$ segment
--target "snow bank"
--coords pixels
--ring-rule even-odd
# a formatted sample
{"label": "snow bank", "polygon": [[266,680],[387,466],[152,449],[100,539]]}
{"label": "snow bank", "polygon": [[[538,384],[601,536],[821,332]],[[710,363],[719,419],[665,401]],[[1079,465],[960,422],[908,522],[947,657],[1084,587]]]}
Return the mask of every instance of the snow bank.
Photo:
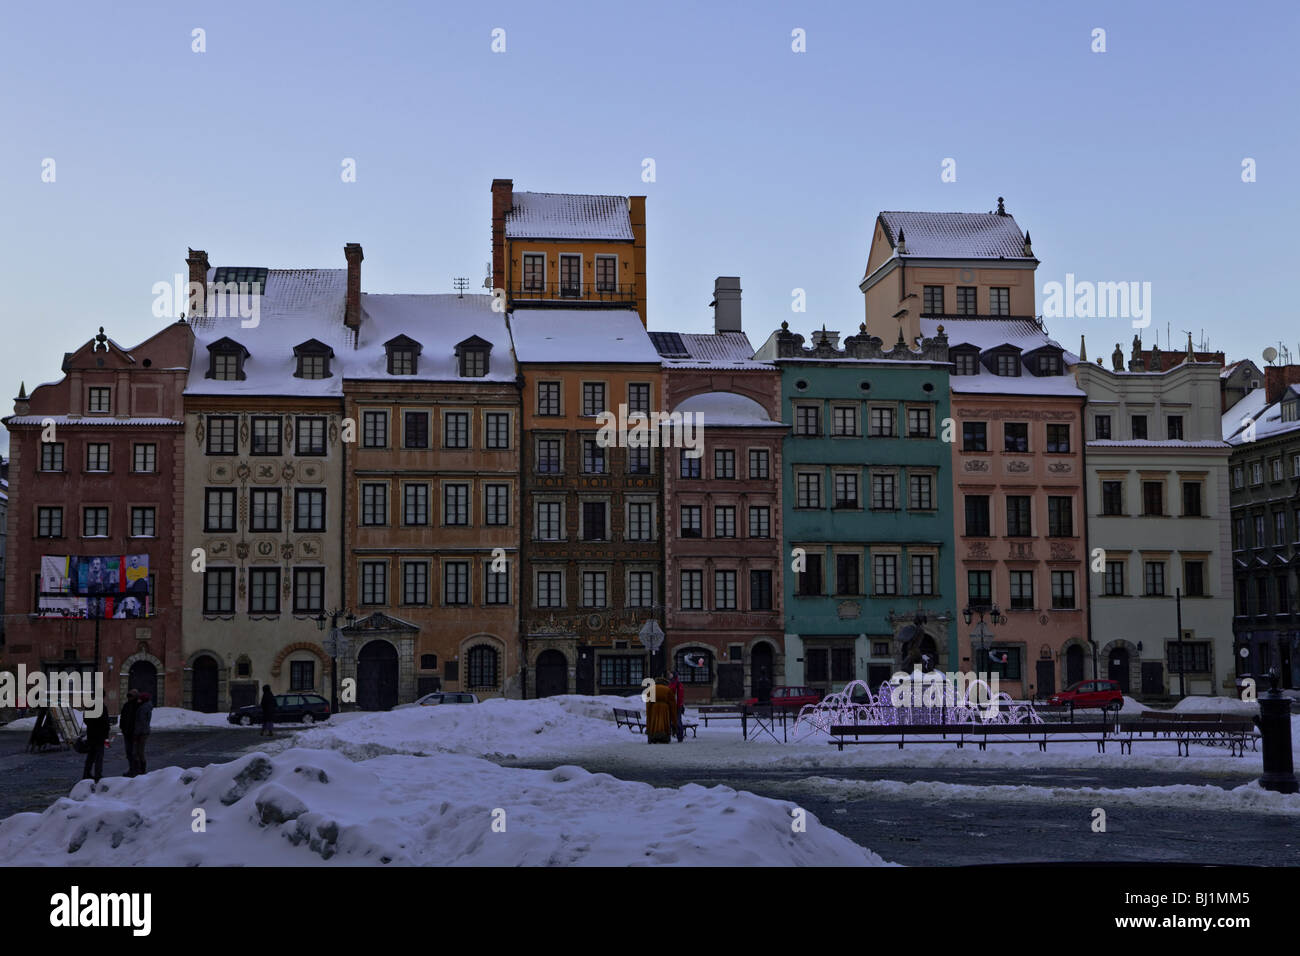
{"label": "snow bank", "polygon": [[[711,866],[886,865],[883,860],[808,816],[805,832],[793,832],[791,811],[796,805],[722,787],[661,789],[567,766],[545,771],[502,768],[482,759],[445,754],[434,757],[384,756],[358,763],[328,750],[294,748],[274,756],[259,752],[201,769],[166,768],[138,778],[106,778],[97,785],[84,780],[42,814],[24,813],[0,822],[0,865],[138,865],[427,865],[707,865]],[[206,815],[206,832],[192,832],[196,809]],[[471,707],[421,708],[421,710],[467,710]]]}
{"label": "snow bank", "polygon": [[496,698],[472,705],[450,704],[416,707],[354,716],[344,721],[328,723],[298,734],[292,746],[333,749],[359,761],[384,754],[458,753],[507,759],[542,757],[560,759],[607,745],[646,743],[644,738],[614,724],[614,707],[644,712],[644,703],[637,697],[563,695],[526,701]]}
{"label": "snow bank", "polygon": [[[167,730],[190,729],[208,727],[235,727],[227,721],[227,715],[223,713],[208,714],[182,708],[164,707],[155,707],[151,720],[151,730]],[[25,717],[0,726],[0,730],[21,731],[30,732],[35,725],[36,717]]]}

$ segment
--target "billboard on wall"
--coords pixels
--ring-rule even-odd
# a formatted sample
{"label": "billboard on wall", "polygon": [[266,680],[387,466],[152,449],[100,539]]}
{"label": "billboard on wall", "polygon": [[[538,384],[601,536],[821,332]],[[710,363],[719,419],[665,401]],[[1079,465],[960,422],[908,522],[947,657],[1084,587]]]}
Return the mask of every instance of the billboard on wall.
{"label": "billboard on wall", "polygon": [[37,612],[39,617],[62,618],[121,619],[147,617],[151,610],[149,587],[149,558],[147,554],[134,555],[82,556],[43,556],[41,560],[41,582]]}

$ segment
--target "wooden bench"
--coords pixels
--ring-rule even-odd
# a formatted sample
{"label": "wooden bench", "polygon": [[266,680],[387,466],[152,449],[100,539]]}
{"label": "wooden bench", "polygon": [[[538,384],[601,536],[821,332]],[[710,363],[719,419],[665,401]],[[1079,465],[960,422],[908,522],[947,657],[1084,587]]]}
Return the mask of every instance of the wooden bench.
{"label": "wooden bench", "polygon": [[[1020,724],[973,723],[965,724],[847,725],[832,725],[830,743],[842,750],[847,744],[896,743],[901,751],[910,737],[913,744],[936,744],[951,743],[961,750],[967,742],[975,743],[982,752],[990,744],[1035,742],[1041,752],[1045,752],[1049,743],[1082,742],[1095,743],[1099,752],[1105,753],[1105,744],[1114,740],[1115,725],[1104,723],[1082,724]],[[888,739],[858,739],[863,737]]]}
{"label": "wooden bench", "polygon": [[700,705],[696,709],[698,715],[707,727],[710,720],[740,720],[745,710],[742,705]]}
{"label": "wooden bench", "polygon": [[638,711],[628,709],[612,708],[615,716],[616,725],[621,727],[626,726],[629,730],[637,732],[644,733],[645,728],[643,714]]}
{"label": "wooden bench", "polygon": [[1175,738],[1179,755],[1190,755],[1190,745],[1194,743],[1210,746],[1228,746],[1233,756],[1243,756],[1247,745],[1257,752],[1260,735],[1252,720],[1224,720],[1217,715],[1186,715],[1196,718],[1191,720],[1154,717],[1144,713],[1137,720],[1122,724],[1120,728],[1129,735],[1122,747],[1127,747],[1130,753],[1132,742],[1150,742]]}

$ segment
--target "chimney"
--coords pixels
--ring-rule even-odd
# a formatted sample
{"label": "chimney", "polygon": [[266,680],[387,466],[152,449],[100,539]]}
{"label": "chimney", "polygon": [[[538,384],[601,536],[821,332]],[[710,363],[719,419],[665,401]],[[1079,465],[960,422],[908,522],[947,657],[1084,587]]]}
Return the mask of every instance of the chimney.
{"label": "chimney", "polygon": [[742,332],[741,296],[742,292],[739,277],[720,276],[715,279],[715,288],[712,306],[714,310],[714,333],[733,332]]}
{"label": "chimney", "polygon": [[361,289],[361,263],[364,257],[362,247],[359,243],[346,243],[344,249],[347,265],[347,278],[344,323],[349,328],[355,331],[360,329],[361,305],[360,301]]}
{"label": "chimney", "polygon": [[188,249],[187,263],[189,272],[189,285],[187,309],[187,315],[191,318],[205,313],[206,305],[206,295],[209,266],[209,261],[206,251],[200,250]]}
{"label": "chimney", "polygon": [[1270,405],[1280,400],[1290,385],[1300,384],[1300,365],[1291,364],[1282,366],[1269,365],[1264,368],[1265,378],[1264,383],[1266,404]]}
{"label": "chimney", "polygon": [[492,210],[491,230],[492,234],[492,288],[508,289],[507,263],[508,253],[505,236],[505,220],[513,207],[513,179],[494,179],[491,184]]}
{"label": "chimney", "polygon": [[634,239],[633,246],[633,268],[637,310],[643,326],[647,326],[647,287],[646,254],[647,243],[646,228],[646,196],[628,196],[629,217]]}

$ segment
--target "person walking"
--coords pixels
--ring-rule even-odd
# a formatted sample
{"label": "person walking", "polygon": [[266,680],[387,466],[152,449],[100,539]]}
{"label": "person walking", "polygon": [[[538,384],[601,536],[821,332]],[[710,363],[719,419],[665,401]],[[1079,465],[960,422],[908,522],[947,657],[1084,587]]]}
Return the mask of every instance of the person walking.
{"label": "person walking", "polygon": [[275,697],[269,684],[265,684],[260,702],[263,720],[260,736],[273,737],[274,718],[276,707]]}
{"label": "person walking", "polygon": [[86,733],[87,749],[82,779],[91,779],[96,783],[100,781],[103,771],[104,749],[110,733],[110,721],[106,711],[101,710],[100,714],[94,717],[88,716],[84,719]]}
{"label": "person walking", "polygon": [[684,712],[685,706],[683,685],[677,672],[674,670],[669,673],[669,687],[673,693],[676,706],[675,732],[679,743],[684,741]]}
{"label": "person walking", "polygon": [[140,705],[138,689],[131,688],[128,693],[126,702],[122,706],[119,716],[119,729],[123,737],[124,753],[128,761],[128,770],[125,776],[135,776],[136,762],[134,745],[135,719]]}
{"label": "person walking", "polygon": [[133,739],[135,759],[134,771],[127,776],[143,775],[147,773],[146,762],[146,746],[151,727],[151,721],[153,706],[150,692],[140,692],[139,706],[135,713]]}

